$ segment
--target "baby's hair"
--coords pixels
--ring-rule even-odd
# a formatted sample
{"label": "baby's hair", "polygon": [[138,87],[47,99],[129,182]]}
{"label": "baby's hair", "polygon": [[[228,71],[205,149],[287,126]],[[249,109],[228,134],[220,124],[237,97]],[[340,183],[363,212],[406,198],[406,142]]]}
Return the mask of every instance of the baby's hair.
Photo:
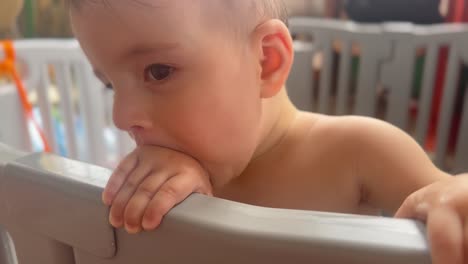
{"label": "baby's hair", "polygon": [[261,16],[262,16],[267,19],[278,19],[285,23],[287,26],[288,24],[288,14],[286,6],[283,1],[284,0],[255,0],[253,1],[257,6],[257,11],[260,12]]}
{"label": "baby's hair", "polygon": [[[243,9],[241,5],[249,11],[255,10],[260,17],[264,19],[278,19],[282,21],[287,25],[288,23],[288,12],[283,0],[214,0],[217,1],[221,1],[221,2],[229,13],[233,12],[235,10],[239,10]],[[109,5],[112,0],[67,0],[70,7],[78,9],[84,2],[95,2],[93,3],[101,2],[102,4]],[[239,23],[244,22],[245,17],[236,17],[236,21]],[[143,2],[140,0],[132,0],[141,3]],[[200,0],[201,2],[205,1],[208,3],[209,0]]]}
{"label": "baby's hair", "polygon": [[231,32],[234,32],[237,39],[242,39],[249,36],[249,34],[256,26],[269,19],[277,19],[282,21],[286,25],[288,25],[288,12],[283,0],[200,0],[201,2],[208,3],[206,7],[206,11],[210,13],[206,16],[214,18],[208,21],[210,25],[214,25],[223,29],[223,31],[227,30]]}

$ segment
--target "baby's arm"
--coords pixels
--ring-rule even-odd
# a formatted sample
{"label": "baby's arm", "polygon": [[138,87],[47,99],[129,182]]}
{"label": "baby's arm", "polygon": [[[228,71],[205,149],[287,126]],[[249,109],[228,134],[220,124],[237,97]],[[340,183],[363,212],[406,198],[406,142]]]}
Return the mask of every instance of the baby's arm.
{"label": "baby's arm", "polygon": [[103,202],[110,206],[110,222],[115,228],[125,227],[129,233],[136,233],[142,230],[150,230],[156,228],[160,223],[164,215],[177,204],[194,192],[211,195],[211,186],[208,174],[196,160],[184,154],[165,148],[154,146],[143,146],[137,148],[122,161],[110,178],[103,194]]}
{"label": "baby's arm", "polygon": [[456,264],[468,263],[468,175],[462,175],[455,177],[441,171],[435,167],[424,152],[413,139],[398,129],[387,124],[369,119],[356,119],[356,124],[351,135],[356,139],[352,141],[358,157],[357,164],[358,174],[361,178],[364,188],[368,195],[368,203],[393,212],[397,209],[396,217],[413,218],[426,222],[429,242],[431,249],[432,263],[437,264],[451,263]]}
{"label": "baby's arm", "polygon": [[428,156],[415,140],[407,134],[399,129],[387,123],[368,118],[355,117],[351,117],[344,122],[348,122],[347,129],[349,146],[355,154],[356,174],[362,184],[364,193],[366,194],[366,203],[373,206],[383,209],[389,213],[394,213],[401,205],[406,198],[413,192],[439,180],[450,179],[450,175],[438,169],[431,161]]}

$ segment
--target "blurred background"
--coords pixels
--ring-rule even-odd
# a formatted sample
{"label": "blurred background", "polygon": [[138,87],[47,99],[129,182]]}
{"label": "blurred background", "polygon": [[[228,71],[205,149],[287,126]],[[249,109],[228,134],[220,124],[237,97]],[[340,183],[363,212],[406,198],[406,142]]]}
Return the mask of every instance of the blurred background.
{"label": "blurred background", "polygon": [[[423,24],[460,21],[467,20],[468,16],[466,0],[285,0],[291,16],[302,16],[327,17],[352,20],[362,22],[405,21]],[[31,38],[42,37],[67,38],[72,36],[64,0],[2,0],[0,4],[0,38]]]}

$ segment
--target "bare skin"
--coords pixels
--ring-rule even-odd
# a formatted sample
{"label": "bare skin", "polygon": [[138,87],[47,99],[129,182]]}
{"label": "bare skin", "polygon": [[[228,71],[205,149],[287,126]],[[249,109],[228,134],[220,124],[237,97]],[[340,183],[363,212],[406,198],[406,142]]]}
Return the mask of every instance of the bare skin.
{"label": "bare skin", "polygon": [[468,236],[464,222],[468,212],[468,181],[466,176],[454,178],[436,168],[415,141],[398,129],[386,123],[364,117],[333,117],[297,111],[290,101],[284,87],[293,59],[292,41],[288,29],[281,21],[261,17],[248,19],[253,23],[245,37],[233,36],[229,27],[215,26],[206,17],[207,1],[213,9],[220,0],[186,1],[166,1],[148,0],[146,6],[130,1],[114,1],[109,6],[92,1],[71,12],[74,31],[98,76],[104,83],[112,85],[115,93],[114,121],[117,126],[133,135],[138,146],[119,166],[111,177],[103,195],[104,202],[111,207],[110,223],[117,228],[124,227],[131,233],[155,229],[170,209],[194,192],[261,206],[352,213],[377,214],[381,209],[400,217],[417,218],[428,222],[429,236],[432,242],[434,263],[467,263],[466,251]]}

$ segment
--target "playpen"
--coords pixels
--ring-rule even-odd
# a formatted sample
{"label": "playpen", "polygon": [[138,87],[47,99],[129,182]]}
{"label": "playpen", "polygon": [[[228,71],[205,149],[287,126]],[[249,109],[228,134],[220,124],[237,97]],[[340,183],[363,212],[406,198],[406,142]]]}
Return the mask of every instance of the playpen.
{"label": "playpen", "polygon": [[[111,124],[109,111],[113,95],[98,82],[75,40],[23,40],[14,43],[21,71],[39,122],[53,152],[74,160],[70,160],[51,154],[26,154],[41,146],[29,121],[23,117],[21,104],[12,85],[4,84],[0,89],[0,140],[24,153],[0,145],[0,222],[8,232],[0,231],[0,263],[7,263],[95,263],[149,263],[157,260],[166,263],[240,263],[278,263],[282,262],[309,263],[313,260],[322,263],[431,263],[423,228],[416,221],[263,208],[194,195],[175,208],[157,231],[136,236],[127,235],[123,230],[113,230],[107,223],[107,209],[100,201],[100,193],[109,174],[108,170],[96,166],[111,166],[133,146],[127,135],[117,131]],[[345,22],[299,18],[291,20],[291,30],[295,38],[295,63],[287,86],[290,97],[300,109],[338,115],[355,114],[382,118],[411,133],[442,169],[453,172],[468,171],[468,97],[459,81],[462,64],[468,62],[468,28],[464,25],[417,26],[406,24],[363,25]],[[436,71],[444,70],[444,86],[441,94],[433,93]],[[438,66],[445,51],[448,55],[446,66]],[[433,110],[440,101],[440,111]],[[435,136],[429,132],[435,127]]]}

